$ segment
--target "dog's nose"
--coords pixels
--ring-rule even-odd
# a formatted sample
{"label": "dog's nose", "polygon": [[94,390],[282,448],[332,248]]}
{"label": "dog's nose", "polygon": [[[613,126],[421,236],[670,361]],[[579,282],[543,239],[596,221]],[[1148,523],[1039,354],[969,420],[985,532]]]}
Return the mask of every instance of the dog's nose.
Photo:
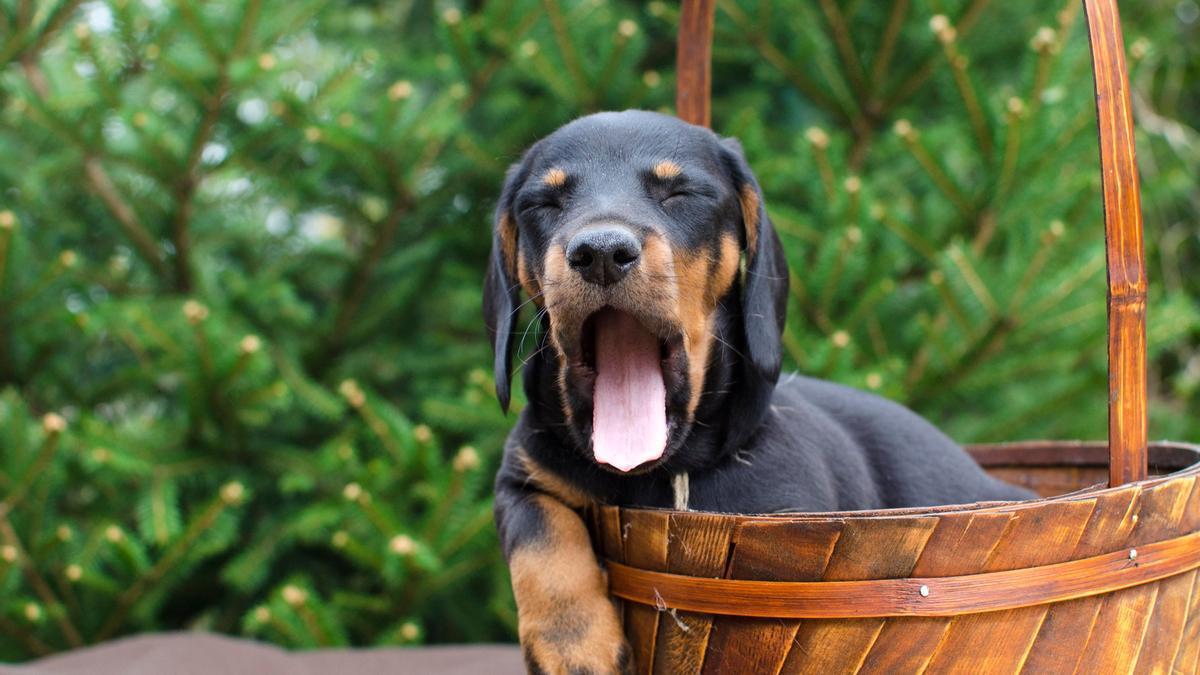
{"label": "dog's nose", "polygon": [[641,253],[641,245],[635,236],[625,228],[617,227],[588,228],[573,236],[568,243],[566,252],[568,264],[590,283],[605,286],[617,283],[627,275],[636,265]]}

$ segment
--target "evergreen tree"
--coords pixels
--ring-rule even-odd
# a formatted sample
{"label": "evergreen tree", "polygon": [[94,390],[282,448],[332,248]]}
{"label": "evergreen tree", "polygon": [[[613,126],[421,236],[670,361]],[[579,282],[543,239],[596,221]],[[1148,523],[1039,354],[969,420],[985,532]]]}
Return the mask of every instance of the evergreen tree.
{"label": "evergreen tree", "polygon": [[[670,109],[677,5],[609,0],[321,3],[315,1],[0,0],[0,319],[0,660],[21,659],[137,631],[204,628],[300,646],[506,639],[513,635],[515,615],[491,520],[490,483],[508,425],[495,402],[478,305],[492,209],[504,170],[530,143],[575,116],[602,109]],[[714,128],[741,138],[793,264],[787,342],[790,368],[877,391],[913,406],[964,442],[1104,435],[1103,246],[1090,74],[1078,2],[721,0],[716,21]],[[1200,440],[1200,425],[1189,412],[1200,399],[1200,282],[1186,271],[1200,261],[1195,188],[1200,149],[1195,129],[1196,20],[1163,0],[1127,6],[1151,262],[1152,435]],[[531,322],[524,352],[537,341]]]}

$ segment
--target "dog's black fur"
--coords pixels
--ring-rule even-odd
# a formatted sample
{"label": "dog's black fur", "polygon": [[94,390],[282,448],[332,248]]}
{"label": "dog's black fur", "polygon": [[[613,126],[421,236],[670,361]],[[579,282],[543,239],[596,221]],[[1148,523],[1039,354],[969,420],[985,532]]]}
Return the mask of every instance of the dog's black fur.
{"label": "dog's black fur", "polygon": [[[535,145],[510,171],[498,205],[493,254],[485,286],[484,314],[493,339],[497,393],[506,409],[521,287],[540,306],[540,342],[523,369],[528,403],[510,436],[496,483],[496,517],[504,549],[513,569],[523,642],[531,669],[612,671],[627,665],[627,653],[609,618],[595,619],[595,591],[565,591],[523,553],[533,551],[549,570],[567,546],[580,546],[582,525],[571,511],[592,502],[651,507],[673,506],[672,476],[688,473],[690,509],[737,513],[878,509],[1031,498],[1033,494],[991,478],[945,435],[910,410],[876,396],[839,385],[798,376],[779,377],[788,274],[782,248],[762,206],[761,193],[737,143],[665,115],[632,111],[594,115],[574,121]],[[592,371],[587,360],[584,317],[605,305],[634,314],[663,340],[669,426],[668,450],[660,460],[626,475],[594,462],[590,452]],[[598,291],[573,279],[560,254],[572,234],[601,220],[632,231],[648,249],[652,239],[666,244],[676,261]],[[708,292],[720,294],[704,316],[707,345],[691,342],[701,324],[683,325],[669,305],[645,300],[674,282],[677,306],[702,290],[681,282],[690,265],[704,272]],[[569,588],[598,588],[598,567],[570,580]],[[735,242],[745,268],[740,272],[722,244]],[[567,641],[556,627],[581,621]],[[688,373],[698,358],[703,360],[701,380]],[[713,282],[725,269],[733,272],[727,284]],[[543,594],[540,584],[558,589]]]}

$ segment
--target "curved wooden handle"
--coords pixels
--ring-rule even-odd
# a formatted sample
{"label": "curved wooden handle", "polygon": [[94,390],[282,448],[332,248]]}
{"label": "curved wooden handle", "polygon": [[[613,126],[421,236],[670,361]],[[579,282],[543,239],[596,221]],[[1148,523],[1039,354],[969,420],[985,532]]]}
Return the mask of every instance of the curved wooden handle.
{"label": "curved wooden handle", "polygon": [[1147,285],[1143,254],[1143,229],[1132,114],[1123,38],[1115,0],[1084,0],[1092,52],[1099,134],[1105,221],[1108,286],[1109,428],[1111,486],[1144,479],[1147,473],[1146,307]]}
{"label": "curved wooden handle", "polygon": [[684,0],[681,12],[677,50],[676,95],[676,115],[686,122],[706,127],[711,125],[710,111],[711,89],[711,55],[715,0]]}
{"label": "curved wooden handle", "polygon": [[[1144,479],[1147,475],[1146,280],[1143,256],[1142,220],[1131,107],[1123,38],[1115,0],[1083,0],[1089,30],[1095,85],[1102,174],[1108,277],[1108,322],[1110,486]],[[683,0],[677,54],[677,82],[676,113],[682,120],[698,125],[710,126],[711,52],[715,0]]]}

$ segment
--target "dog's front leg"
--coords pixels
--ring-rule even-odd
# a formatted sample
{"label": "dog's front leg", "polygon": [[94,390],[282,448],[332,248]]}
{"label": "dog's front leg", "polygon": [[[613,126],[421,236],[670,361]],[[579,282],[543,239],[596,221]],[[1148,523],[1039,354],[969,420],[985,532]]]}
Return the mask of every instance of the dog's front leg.
{"label": "dog's front leg", "polygon": [[593,552],[585,526],[579,515],[559,498],[544,491],[530,477],[523,463],[509,452],[497,478],[495,512],[503,550],[509,566],[518,613],[519,636],[528,669],[531,673],[600,675],[631,672],[632,664],[614,606],[607,593],[606,580]]}

